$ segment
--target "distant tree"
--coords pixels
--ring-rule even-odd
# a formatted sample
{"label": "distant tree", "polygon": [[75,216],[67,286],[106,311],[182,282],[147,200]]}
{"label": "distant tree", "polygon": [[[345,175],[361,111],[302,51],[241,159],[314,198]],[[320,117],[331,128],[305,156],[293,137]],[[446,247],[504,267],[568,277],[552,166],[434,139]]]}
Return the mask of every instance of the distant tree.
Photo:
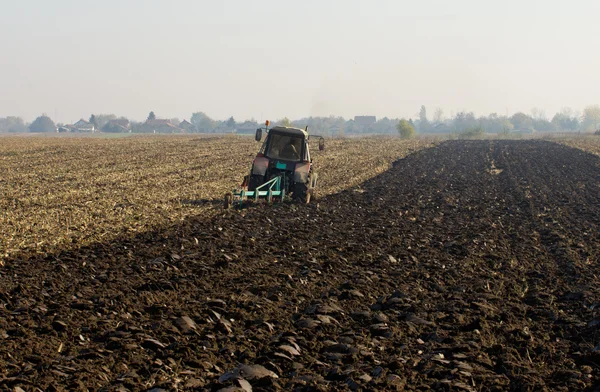
{"label": "distant tree", "polygon": [[149,133],[153,131],[143,122],[134,122],[133,120],[130,124],[132,133]]}
{"label": "distant tree", "polygon": [[214,130],[216,126],[216,122],[203,112],[197,112],[192,114],[190,121],[198,130],[200,132],[209,132]]}
{"label": "distant tree", "polygon": [[22,118],[18,117],[9,116],[5,118],[0,118],[0,132],[4,132],[19,133],[27,132],[27,127],[24,122]]}
{"label": "distant tree", "polygon": [[502,133],[509,133],[510,131],[514,129],[514,125],[512,124],[508,118],[504,117]]}
{"label": "distant tree", "polygon": [[558,130],[554,123],[551,122],[544,118],[540,118],[538,119],[534,119],[533,124],[533,128],[537,131],[546,132],[550,132]]}
{"label": "distant tree", "polygon": [[594,130],[594,131],[600,129],[600,105],[592,105],[585,108],[582,118],[582,125],[583,129],[587,131]]}
{"label": "distant tree", "polygon": [[172,118],[169,120],[171,124],[176,125],[176,126],[179,125],[180,121],[178,118]]}
{"label": "distant tree", "polygon": [[426,107],[423,105],[422,105],[419,112],[419,120],[423,122],[427,121],[427,114]]}
{"label": "distant tree", "polygon": [[452,126],[456,132],[462,132],[466,130],[476,128],[480,125],[473,112],[458,112],[452,120]]}
{"label": "distant tree", "polygon": [[226,126],[230,129],[232,129],[236,127],[236,122],[233,116],[231,116],[226,122]]}
{"label": "distant tree", "polygon": [[544,109],[534,108],[531,111],[532,124],[534,129],[538,131],[547,132],[556,131],[556,126],[547,119]]}
{"label": "distant tree", "polygon": [[422,132],[426,132],[430,130],[430,126],[429,122],[427,118],[427,113],[426,106],[422,105],[419,112],[419,130]]}
{"label": "distant tree", "polygon": [[122,116],[118,118],[112,118],[105,123],[99,130],[110,133],[117,133],[128,132],[132,130],[132,125],[130,121],[125,117]]}
{"label": "distant tree", "polygon": [[285,117],[277,121],[277,123],[281,126],[288,127],[292,126],[291,125],[291,121],[286,117]]}
{"label": "distant tree", "polygon": [[397,125],[397,129],[402,139],[410,139],[414,137],[415,135],[415,130],[412,124],[408,121],[404,119],[401,119]]}
{"label": "distant tree", "polygon": [[351,119],[352,120],[345,121],[343,125],[341,125],[344,129],[345,134],[356,134],[360,133],[361,129],[359,125],[355,123],[355,121]]}
{"label": "distant tree", "polygon": [[9,117],[11,116],[7,117],[9,124],[8,132],[15,133],[22,133],[27,131],[27,127],[24,121],[21,117]]}
{"label": "distant tree", "polygon": [[215,120],[214,123],[214,130],[218,132],[228,131],[226,128],[226,121],[219,120]]}
{"label": "distant tree", "polygon": [[396,127],[398,123],[398,120],[392,120],[387,117],[383,117],[376,121],[376,123],[371,126],[371,130],[376,133],[381,134],[395,134],[397,131]]}
{"label": "distant tree", "polygon": [[[309,132],[322,135],[337,134],[340,128],[344,128],[347,133],[358,133],[364,131],[363,127],[361,127],[353,121],[347,121],[342,117],[331,116],[325,117],[319,117],[315,116],[315,117],[302,118],[298,120],[291,121],[289,125],[303,129],[308,125]],[[277,121],[277,124],[281,125],[281,120]]]}
{"label": "distant tree", "polygon": [[120,133],[125,131],[124,129],[117,124],[111,121],[107,122],[101,129],[103,132],[112,133]]}
{"label": "distant tree", "polygon": [[29,127],[30,132],[56,132],[57,128],[54,122],[46,115],[42,115],[34,120]]}
{"label": "distant tree", "polygon": [[486,117],[482,116],[477,121],[479,122],[479,126],[483,128],[485,132],[490,133],[507,134],[513,127],[508,118],[504,116],[500,116],[496,113],[492,113]]}
{"label": "distant tree", "polygon": [[93,114],[92,114],[89,119],[89,121],[97,130],[98,126],[98,123],[95,115]]}
{"label": "distant tree", "polygon": [[572,111],[567,109],[560,112],[561,113],[556,113],[552,119],[552,123],[556,130],[563,131],[574,131],[578,129],[580,125],[579,117],[572,115]]}
{"label": "distant tree", "polygon": [[108,122],[108,121],[113,120],[117,118],[114,114],[96,114],[98,115],[93,115],[96,121],[96,125],[94,126],[98,129],[102,129]]}
{"label": "distant tree", "polygon": [[444,114],[442,109],[440,108],[436,108],[434,113],[434,117],[433,119],[434,123],[442,123],[443,121],[443,116]]}
{"label": "distant tree", "polygon": [[547,118],[544,110],[536,107],[531,110],[531,117],[534,121],[547,120]]}
{"label": "distant tree", "polygon": [[511,123],[513,124],[515,129],[526,129],[533,128],[533,119],[529,116],[521,112],[518,112],[513,115],[510,119]]}
{"label": "distant tree", "polygon": [[458,135],[459,138],[467,139],[478,138],[482,137],[485,135],[485,131],[482,126],[477,126],[461,131]]}
{"label": "distant tree", "polygon": [[148,116],[147,120],[155,120],[156,118],[155,113],[152,111],[151,111]]}

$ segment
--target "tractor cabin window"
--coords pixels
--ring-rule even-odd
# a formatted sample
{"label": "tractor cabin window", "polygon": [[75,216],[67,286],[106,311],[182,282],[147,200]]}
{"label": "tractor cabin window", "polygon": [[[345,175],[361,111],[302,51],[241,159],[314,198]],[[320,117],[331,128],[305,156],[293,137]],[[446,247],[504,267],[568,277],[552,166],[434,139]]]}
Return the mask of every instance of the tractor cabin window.
{"label": "tractor cabin window", "polygon": [[270,135],[268,149],[265,155],[270,158],[292,161],[300,161],[303,156],[303,138],[289,135],[282,135],[274,133]]}

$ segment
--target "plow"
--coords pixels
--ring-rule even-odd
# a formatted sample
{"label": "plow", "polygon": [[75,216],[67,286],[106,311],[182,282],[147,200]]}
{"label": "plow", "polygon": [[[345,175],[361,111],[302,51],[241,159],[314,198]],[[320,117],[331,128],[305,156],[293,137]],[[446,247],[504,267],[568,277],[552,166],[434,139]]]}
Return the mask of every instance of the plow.
{"label": "plow", "polygon": [[[241,186],[224,196],[224,208],[241,208],[251,202],[265,201],[269,203],[291,200],[308,204],[315,196],[318,176],[314,169],[309,147],[310,136],[307,128],[303,129],[277,126],[269,129],[270,122],[266,121],[264,128],[257,128],[254,140],[261,142],[263,129],[267,135],[259,151],[253,161],[249,174],[245,176]],[[324,150],[324,140],[322,136],[312,136],[317,137],[319,150]]]}
{"label": "plow", "polygon": [[232,206],[238,208],[242,208],[250,200],[257,202],[261,199],[263,199],[270,203],[274,201],[283,201],[285,198],[285,189],[281,187],[282,179],[281,175],[276,177],[261,185],[252,191],[247,190],[247,188],[243,187],[227,194],[225,197],[224,207],[229,208]]}

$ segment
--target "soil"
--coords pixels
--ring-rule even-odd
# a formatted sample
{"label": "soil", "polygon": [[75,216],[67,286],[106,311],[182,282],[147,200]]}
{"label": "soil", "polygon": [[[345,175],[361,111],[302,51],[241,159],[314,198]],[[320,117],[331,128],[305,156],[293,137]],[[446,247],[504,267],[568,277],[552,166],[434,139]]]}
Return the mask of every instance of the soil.
{"label": "soil", "polygon": [[0,388],[11,390],[231,390],[415,390],[474,391],[593,390],[600,386],[600,268],[600,157],[575,149],[546,141],[451,141],[414,153],[396,162],[391,169],[357,187],[306,204],[255,205],[241,211],[226,211],[212,218],[190,217],[171,227],[42,257],[6,260],[0,271]]}

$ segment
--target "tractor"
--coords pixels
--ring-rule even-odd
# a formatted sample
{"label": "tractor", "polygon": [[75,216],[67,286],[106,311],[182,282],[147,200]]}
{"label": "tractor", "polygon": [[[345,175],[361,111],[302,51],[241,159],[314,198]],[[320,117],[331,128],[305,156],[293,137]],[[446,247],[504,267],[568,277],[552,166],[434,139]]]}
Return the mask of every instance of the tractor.
{"label": "tractor", "polygon": [[[223,207],[228,208],[232,206],[241,207],[248,201],[265,200],[269,203],[289,199],[308,204],[314,196],[318,177],[314,170],[309,148],[309,138],[308,127],[302,129],[291,127],[275,126],[269,129],[270,122],[266,121],[264,128],[257,128],[254,139],[258,142],[262,141],[263,130],[267,134],[263,144],[253,161],[249,174],[245,176],[240,188],[226,194]],[[320,151],[324,149],[324,140],[322,136],[311,136],[319,138],[318,146]]]}

